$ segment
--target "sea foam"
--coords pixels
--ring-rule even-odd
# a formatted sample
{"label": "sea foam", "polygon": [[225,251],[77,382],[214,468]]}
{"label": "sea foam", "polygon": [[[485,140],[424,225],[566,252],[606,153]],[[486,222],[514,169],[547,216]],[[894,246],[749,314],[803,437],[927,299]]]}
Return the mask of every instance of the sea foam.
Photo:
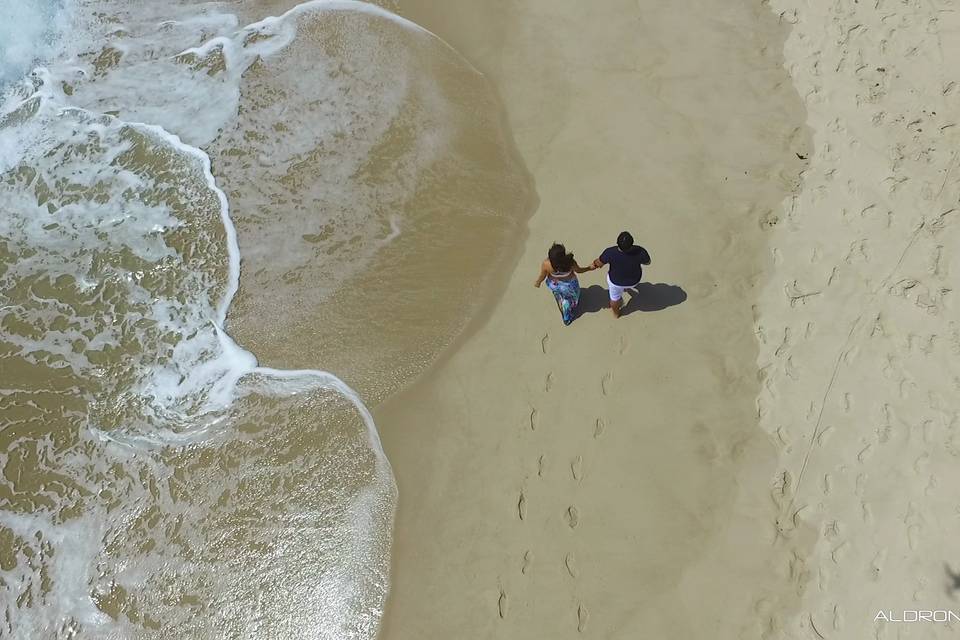
{"label": "sea foam", "polygon": [[[78,55],[64,55],[62,65],[42,66],[6,99],[0,125],[0,203],[8,213],[0,222],[0,235],[6,240],[2,310],[9,369],[64,381],[62,400],[69,408],[59,419],[47,413],[44,383],[33,389],[29,379],[4,381],[3,398],[24,417],[3,425],[9,435],[45,423],[49,434],[4,441],[3,459],[31,463],[42,477],[55,478],[34,489],[13,480],[8,487],[19,499],[0,512],[0,526],[15,537],[16,566],[4,570],[6,632],[34,636],[148,637],[197,632],[196,624],[222,624],[236,633],[260,632],[281,637],[368,638],[374,635],[387,588],[389,539],[396,488],[369,412],[355,392],[335,375],[321,370],[286,371],[258,366],[255,356],[232,341],[226,326],[227,311],[239,285],[240,252],[227,198],[213,174],[209,157],[198,145],[212,140],[236,112],[237,79],[250,64],[287,46],[296,36],[281,17],[236,33],[234,17],[209,13],[157,23],[159,31],[190,39],[221,30],[203,46],[170,51],[172,57],[150,62],[149,45],[93,48],[93,66]],[[11,83],[54,49],[26,45],[47,40],[53,5],[13,16],[24,23],[21,40],[11,41],[5,76]],[[218,46],[226,72],[212,81],[204,68],[182,63],[190,55],[209,60]],[[316,417],[352,414],[360,420],[359,432],[340,431]],[[283,582],[284,595],[267,604],[252,602],[270,578]],[[147,79],[185,88],[158,101]],[[242,46],[239,38],[276,29],[258,44]],[[371,10],[360,3],[336,3],[337,10]]]}
{"label": "sea foam", "polygon": [[49,61],[59,50],[68,25],[72,7],[63,0],[0,0],[0,91],[9,83],[17,81],[37,64]]}

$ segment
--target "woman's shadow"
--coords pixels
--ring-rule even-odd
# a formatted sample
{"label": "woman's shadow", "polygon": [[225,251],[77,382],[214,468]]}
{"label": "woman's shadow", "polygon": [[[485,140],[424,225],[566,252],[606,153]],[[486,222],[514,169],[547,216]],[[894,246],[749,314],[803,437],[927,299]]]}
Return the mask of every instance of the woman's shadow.
{"label": "woman's shadow", "polygon": [[[680,304],[686,300],[687,294],[680,286],[661,283],[640,283],[633,289],[628,289],[625,295],[630,297],[622,309],[622,316],[638,311],[646,312],[657,311]],[[592,285],[581,290],[581,297],[577,308],[581,314],[598,312],[609,308],[609,297],[608,290],[600,285]]]}

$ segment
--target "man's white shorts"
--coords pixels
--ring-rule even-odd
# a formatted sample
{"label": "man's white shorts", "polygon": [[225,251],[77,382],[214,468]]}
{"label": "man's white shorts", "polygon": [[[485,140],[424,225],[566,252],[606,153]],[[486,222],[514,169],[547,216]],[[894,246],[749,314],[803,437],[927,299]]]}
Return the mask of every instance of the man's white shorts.
{"label": "man's white shorts", "polygon": [[607,274],[607,279],[610,301],[621,301],[624,291],[636,288],[639,284],[639,282],[629,286],[614,285]]}

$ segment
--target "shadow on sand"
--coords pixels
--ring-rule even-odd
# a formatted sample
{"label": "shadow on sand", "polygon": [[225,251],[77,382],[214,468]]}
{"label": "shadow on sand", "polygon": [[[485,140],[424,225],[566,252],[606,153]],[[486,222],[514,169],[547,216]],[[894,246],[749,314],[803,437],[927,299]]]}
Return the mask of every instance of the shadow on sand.
{"label": "shadow on sand", "polygon": [[[686,292],[679,286],[662,283],[641,283],[633,290],[628,290],[625,295],[629,298],[622,310],[622,315],[628,315],[637,311],[648,312],[657,311],[680,304],[686,300],[687,296]],[[581,296],[578,308],[580,314],[592,313],[609,309],[609,298],[607,289],[600,285],[592,285],[581,290]]]}

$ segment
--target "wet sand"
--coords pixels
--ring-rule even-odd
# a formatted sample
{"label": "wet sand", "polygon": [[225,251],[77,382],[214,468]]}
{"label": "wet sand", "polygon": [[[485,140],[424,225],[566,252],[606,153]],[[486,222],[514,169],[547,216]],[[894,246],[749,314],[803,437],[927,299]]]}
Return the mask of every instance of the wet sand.
{"label": "wet sand", "polygon": [[[764,224],[795,187],[810,150],[802,104],[782,64],[786,28],[768,8],[750,3],[652,3],[500,2],[496,4],[401,2],[401,13],[443,37],[488,75],[499,90],[519,152],[533,176],[540,202],[518,265],[486,324],[416,385],[376,410],[377,423],[399,485],[391,596],[380,635],[385,638],[502,637],[732,637],[762,629],[764,606],[786,615],[792,606],[770,564],[781,550],[773,545],[777,512],[767,490],[777,462],[776,450],[758,423],[754,303],[770,266]],[[590,261],[626,227],[653,256],[642,292],[617,322],[609,314],[602,272],[582,276],[584,316],[564,328],[550,293],[531,286],[550,241],[564,241],[583,264]]]}
{"label": "wet sand", "polygon": [[[292,368],[323,367],[340,375],[372,406],[404,387],[455,341],[507,274],[481,270],[466,288],[454,265],[489,260],[515,262],[528,217],[536,206],[532,182],[510,136],[502,107],[489,80],[447,44],[412,24],[390,18],[390,13],[365,13],[356,6],[319,3],[317,12],[300,11],[297,41],[286,54],[259,62],[244,74],[238,118],[214,143],[211,153],[236,222],[243,259],[239,292],[230,310],[230,331],[266,365]],[[252,2],[250,20],[282,14],[297,2]]]}

